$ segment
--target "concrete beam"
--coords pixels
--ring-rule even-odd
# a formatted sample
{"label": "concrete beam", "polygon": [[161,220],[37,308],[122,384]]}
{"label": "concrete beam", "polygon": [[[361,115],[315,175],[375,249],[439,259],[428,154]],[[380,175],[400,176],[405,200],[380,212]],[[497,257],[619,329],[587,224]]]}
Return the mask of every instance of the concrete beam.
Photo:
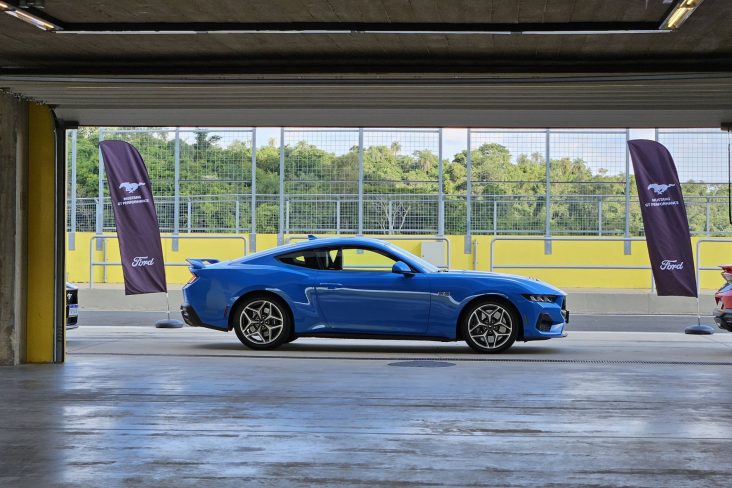
{"label": "concrete beam", "polygon": [[25,361],[25,285],[26,281],[25,258],[25,237],[26,222],[24,202],[27,184],[27,161],[28,131],[27,104],[5,94],[0,94],[0,184],[0,365],[15,365]]}

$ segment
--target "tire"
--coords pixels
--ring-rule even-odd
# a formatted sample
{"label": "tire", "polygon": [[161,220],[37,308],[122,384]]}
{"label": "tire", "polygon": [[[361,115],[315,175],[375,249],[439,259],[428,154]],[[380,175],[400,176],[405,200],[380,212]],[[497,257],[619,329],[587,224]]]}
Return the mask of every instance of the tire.
{"label": "tire", "polygon": [[289,341],[294,332],[293,321],[289,309],[283,300],[268,294],[258,294],[248,297],[236,307],[233,327],[238,338],[247,348],[259,350],[274,349]]}
{"label": "tire", "polygon": [[520,319],[514,308],[504,301],[497,299],[486,299],[469,306],[463,315],[460,326],[460,331],[465,342],[475,351],[479,353],[490,354],[500,353],[510,348],[514,343],[518,333],[518,329],[521,325]]}

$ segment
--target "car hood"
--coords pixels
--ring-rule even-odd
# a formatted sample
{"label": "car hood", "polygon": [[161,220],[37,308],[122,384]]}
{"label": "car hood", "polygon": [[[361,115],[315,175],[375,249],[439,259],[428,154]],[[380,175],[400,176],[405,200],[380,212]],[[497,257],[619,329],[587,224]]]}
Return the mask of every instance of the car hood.
{"label": "car hood", "polygon": [[566,296],[565,292],[555,286],[534,278],[518,275],[491,272],[464,270],[449,270],[449,271],[437,273],[439,275],[454,277],[463,277],[471,279],[479,279],[483,278],[487,280],[498,281],[508,281],[526,287],[528,292],[533,293],[540,293],[561,295]]}

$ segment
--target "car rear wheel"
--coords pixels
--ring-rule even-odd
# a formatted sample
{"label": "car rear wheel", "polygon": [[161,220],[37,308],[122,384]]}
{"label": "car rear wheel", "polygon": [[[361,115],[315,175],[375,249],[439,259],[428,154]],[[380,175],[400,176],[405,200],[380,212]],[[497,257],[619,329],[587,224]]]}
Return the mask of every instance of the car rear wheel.
{"label": "car rear wheel", "polygon": [[281,300],[268,295],[257,295],[246,298],[236,309],[234,327],[237,336],[244,345],[252,349],[274,349],[287,342],[293,333],[293,326],[289,311],[286,306]]}
{"label": "car rear wheel", "polygon": [[502,300],[488,299],[471,306],[463,316],[461,327],[462,336],[467,344],[475,351],[481,353],[499,353],[506,350],[512,346],[516,339],[520,321],[515,311]]}

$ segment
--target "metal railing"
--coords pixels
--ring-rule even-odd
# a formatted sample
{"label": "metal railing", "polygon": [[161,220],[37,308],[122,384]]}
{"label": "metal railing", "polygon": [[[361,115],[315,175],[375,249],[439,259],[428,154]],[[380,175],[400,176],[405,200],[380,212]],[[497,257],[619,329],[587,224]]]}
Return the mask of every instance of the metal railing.
{"label": "metal railing", "polygon": [[[528,241],[541,242],[546,239],[540,238],[506,237],[496,237],[491,240],[490,249],[490,261],[489,270],[502,269],[585,269],[590,270],[594,269],[601,270],[651,270],[651,266],[625,266],[619,265],[615,266],[607,265],[568,265],[514,264],[495,264],[495,241]],[[697,294],[701,293],[701,284],[700,279],[701,271],[719,271],[719,266],[702,266],[702,244],[732,244],[732,239],[701,238],[696,243],[695,273],[697,285]],[[647,242],[642,238],[570,238],[551,238],[552,241],[607,242]],[[473,241],[475,248],[474,262],[474,270],[477,266],[477,241]],[[651,272],[651,291],[655,291],[655,284]]]}
{"label": "metal railing", "polygon": [[[394,241],[413,241],[442,242],[446,243],[445,250],[446,256],[446,266],[436,266],[441,269],[451,269],[451,247],[450,240],[445,237],[441,237],[437,236],[433,237],[417,237],[395,236],[391,236],[389,237],[369,237],[377,240]],[[294,235],[296,236],[289,236],[284,240],[285,244],[290,243],[295,240],[308,240],[309,236]]]}
{"label": "metal railing", "polygon": [[[94,267],[97,266],[103,267],[104,273],[103,282],[107,281],[106,272],[108,266],[122,266],[122,262],[117,262],[107,261],[107,248],[106,244],[107,240],[118,239],[117,235],[95,235],[90,238],[89,247],[89,287],[94,288]],[[241,240],[243,243],[243,256],[247,255],[248,241],[245,236],[200,236],[178,235],[176,236],[161,236],[161,239],[172,240],[176,239],[187,240],[204,239],[208,240],[212,239],[217,240]],[[98,240],[102,245],[103,261],[94,261],[94,245]],[[174,267],[189,266],[188,262],[165,262],[164,267]]]}
{"label": "metal railing", "polygon": [[[364,234],[396,235],[403,234],[438,234],[431,223],[436,223],[440,209],[435,194],[383,194],[377,201],[372,194],[363,200],[367,211]],[[313,233],[356,234],[357,195],[353,194],[287,195],[285,205],[285,233]],[[219,195],[186,195],[179,198],[179,229],[181,233],[226,232],[238,233],[251,231],[251,196],[246,194],[223,194]],[[554,223],[554,235],[623,236],[623,217],[608,206],[621,204],[617,196],[597,195],[562,195],[555,198],[554,209],[583,208],[581,215],[575,212],[572,222],[563,219]],[[513,207],[521,202],[535,205],[536,195],[483,195],[472,199],[473,213],[472,235],[543,235],[545,229]],[[732,229],[723,225],[726,217],[727,197],[703,197],[687,196],[685,200],[693,236],[728,235]],[[70,233],[96,231],[95,212],[98,198],[77,198],[68,217]],[[466,195],[451,195],[447,210],[442,207],[446,234],[458,235],[464,232],[465,219],[463,213],[454,210],[454,206],[465,205]],[[157,196],[155,200],[161,231],[172,232],[175,228],[175,203],[173,197]],[[115,227],[110,198],[105,196],[103,204],[103,232],[114,231]],[[637,236],[641,233],[637,196],[631,199],[634,222],[630,234]],[[277,194],[257,194],[258,205],[276,206]],[[276,226],[258,225],[258,233],[276,233]],[[398,223],[394,215],[398,207],[404,213]]]}
{"label": "metal railing", "polygon": [[[511,237],[496,237],[491,239],[490,250],[489,270],[493,271],[497,269],[564,269],[587,270],[652,270],[651,265],[576,265],[554,264],[550,265],[546,264],[495,264],[495,243],[499,241],[543,242],[547,240],[554,242],[619,242],[623,243],[638,242],[646,242],[645,238],[589,238],[567,237],[535,238]],[[651,272],[651,291],[655,288]]]}
{"label": "metal railing", "polygon": [[701,284],[700,279],[701,271],[720,271],[719,266],[710,267],[708,266],[701,266],[701,256],[702,244],[708,243],[725,244],[732,244],[732,240],[726,239],[720,239],[702,238],[697,241],[696,246],[696,272],[697,292],[700,293],[701,291]]}

